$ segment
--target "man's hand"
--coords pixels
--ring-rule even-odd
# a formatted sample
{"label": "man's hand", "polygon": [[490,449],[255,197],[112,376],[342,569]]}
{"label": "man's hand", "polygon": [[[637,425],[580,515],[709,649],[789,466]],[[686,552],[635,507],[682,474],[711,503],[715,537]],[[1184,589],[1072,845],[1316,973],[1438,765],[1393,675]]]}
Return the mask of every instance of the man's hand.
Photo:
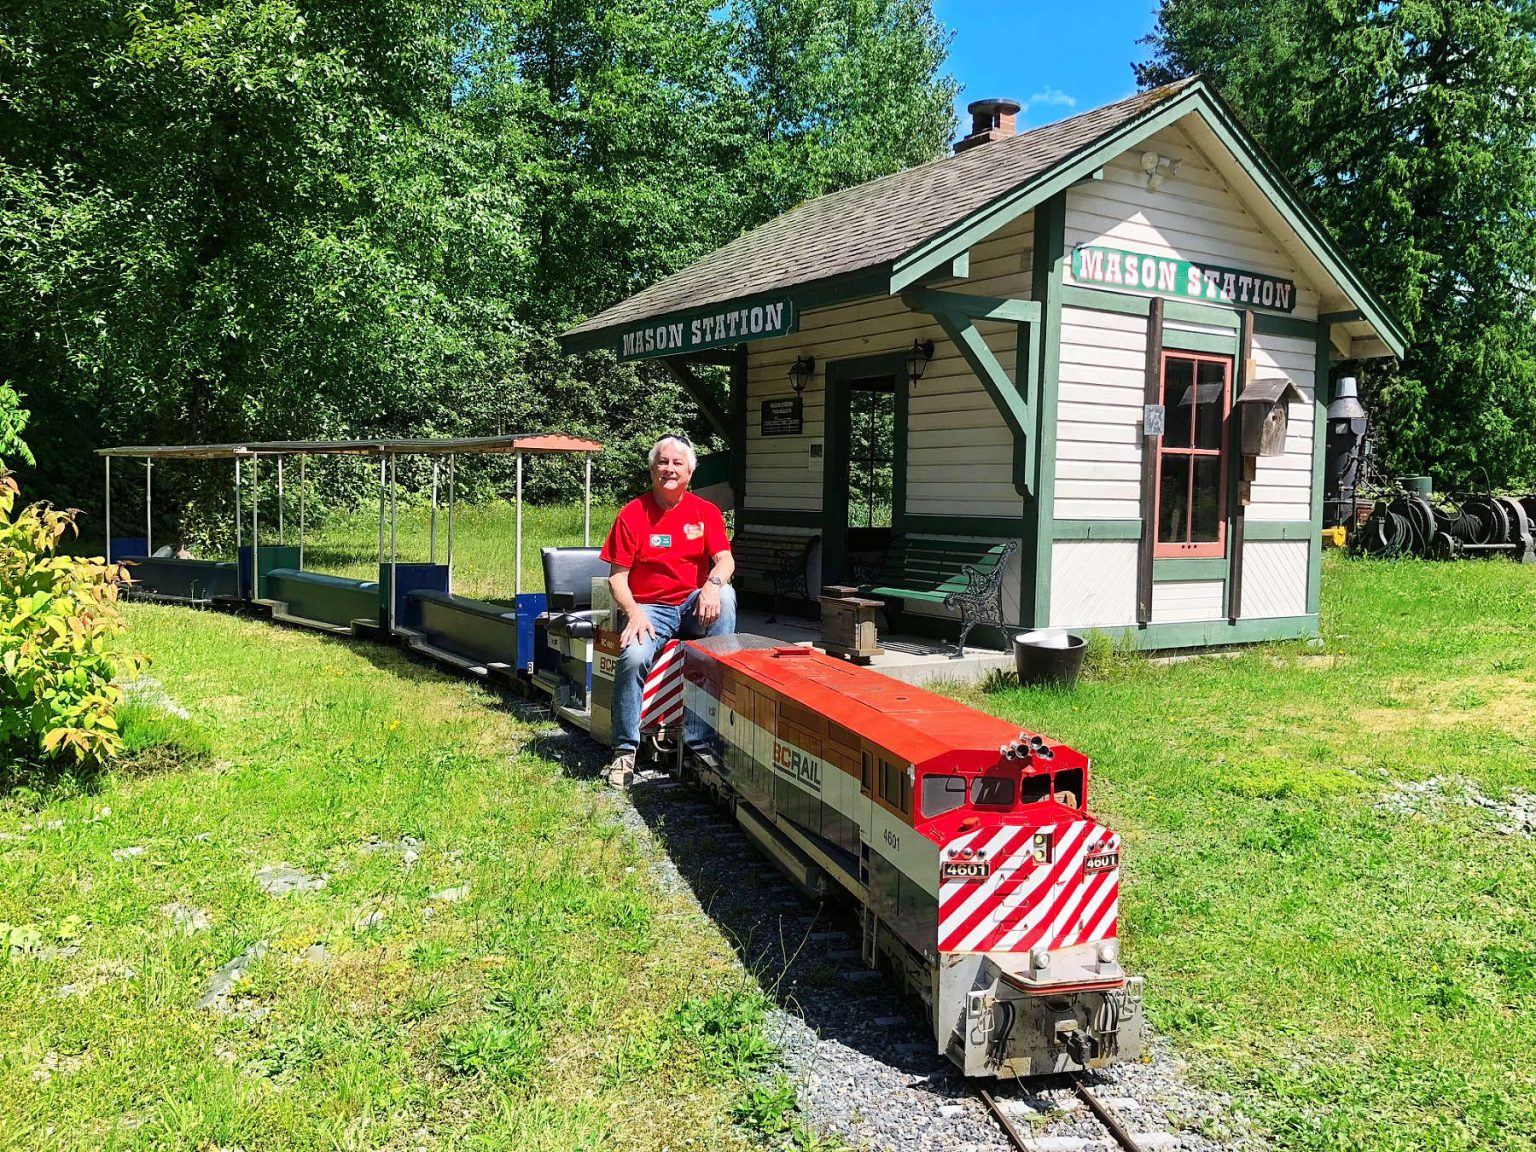
{"label": "man's hand", "polygon": [[705,583],[701,589],[697,603],[696,614],[698,621],[706,627],[710,626],[719,618],[721,610],[721,599],[720,588],[711,583]]}
{"label": "man's hand", "polygon": [[[626,625],[621,635],[621,648],[627,647],[633,642],[645,639],[654,639],[656,635],[655,628],[643,610],[637,605],[627,616]],[[719,611],[717,598],[715,613]]]}

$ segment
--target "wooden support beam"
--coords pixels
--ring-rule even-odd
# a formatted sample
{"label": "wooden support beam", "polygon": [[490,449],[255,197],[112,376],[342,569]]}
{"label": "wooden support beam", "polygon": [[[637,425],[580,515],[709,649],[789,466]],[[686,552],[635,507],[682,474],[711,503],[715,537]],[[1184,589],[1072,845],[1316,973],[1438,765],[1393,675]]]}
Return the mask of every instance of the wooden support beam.
{"label": "wooden support beam", "polygon": [[[1137,576],[1137,624],[1146,626],[1152,619],[1155,550],[1158,512],[1156,501],[1160,437],[1142,436],[1141,513]],[[1158,296],[1149,302],[1144,378],[1144,405],[1156,405],[1162,402],[1163,329],[1165,302]]]}
{"label": "wooden support beam", "polygon": [[1231,567],[1227,590],[1229,622],[1236,623],[1242,615],[1243,572],[1246,501],[1250,486],[1245,476],[1245,462],[1241,452],[1241,428],[1235,401],[1254,374],[1253,348],[1254,332],[1254,312],[1245,309],[1241,314],[1241,320],[1229,418],[1230,426],[1229,493],[1234,499],[1230,514],[1230,529],[1228,547]]}
{"label": "wooden support beam", "polygon": [[989,320],[1037,323],[1042,315],[1038,301],[981,296],[958,292],[918,288],[903,292],[902,300],[911,310],[935,314],[941,312],[971,320]]}
{"label": "wooden support beam", "polygon": [[727,413],[705,383],[696,376],[689,365],[672,356],[660,359],[677,382],[692,398],[715,431],[733,445],[731,421]]}
{"label": "wooden support beam", "polygon": [[[935,311],[932,315],[949,340],[953,343],[986,391],[1015,438],[1016,444],[1028,443],[1032,435],[1033,421],[1030,401],[1021,394],[970,318],[943,311]],[[1015,452],[1014,487],[1026,498],[1033,494],[1033,478],[1024,465],[1024,454]]]}

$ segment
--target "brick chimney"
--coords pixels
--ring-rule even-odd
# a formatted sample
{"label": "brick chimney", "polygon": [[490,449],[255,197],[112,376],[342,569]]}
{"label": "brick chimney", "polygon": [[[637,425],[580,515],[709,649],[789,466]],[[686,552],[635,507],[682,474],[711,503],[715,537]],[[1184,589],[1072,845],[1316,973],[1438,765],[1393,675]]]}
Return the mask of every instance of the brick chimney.
{"label": "brick chimney", "polygon": [[954,146],[954,151],[958,153],[988,142],[1013,136],[1016,132],[1016,118],[1022,106],[1018,101],[1009,99],[985,99],[971,102],[966,108],[972,117],[972,131]]}

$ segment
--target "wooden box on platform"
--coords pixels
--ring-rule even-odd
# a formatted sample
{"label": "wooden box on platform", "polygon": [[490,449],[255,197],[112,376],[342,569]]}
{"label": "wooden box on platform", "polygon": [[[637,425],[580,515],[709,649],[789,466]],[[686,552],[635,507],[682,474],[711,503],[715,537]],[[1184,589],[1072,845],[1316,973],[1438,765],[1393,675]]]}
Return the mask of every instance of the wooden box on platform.
{"label": "wooden box on platform", "polygon": [[877,628],[875,614],[884,602],[858,596],[856,588],[838,585],[825,587],[819,599],[822,617],[821,638],[814,645],[832,654],[863,664],[884,651],[878,647]]}

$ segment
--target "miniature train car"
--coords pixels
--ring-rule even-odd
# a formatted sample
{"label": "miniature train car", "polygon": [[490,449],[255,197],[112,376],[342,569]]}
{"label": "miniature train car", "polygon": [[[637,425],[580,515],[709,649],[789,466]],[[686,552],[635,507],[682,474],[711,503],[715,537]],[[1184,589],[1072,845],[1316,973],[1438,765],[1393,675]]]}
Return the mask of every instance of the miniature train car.
{"label": "miniature train car", "polygon": [[947,699],[803,647],[784,647],[761,637],[739,635],[687,642],[684,650],[684,710],[703,740],[681,753],[682,768],[734,810],[741,825],[811,893],[838,886],[862,908],[864,959],[887,967],[923,1000],[928,1009],[938,1049],[970,1076],[1013,1077],[1079,1070],[1137,1058],[1143,1042],[1142,980],[1120,969],[1117,932],[1120,838],[1087,811],[1090,763],[1083,754]]}

